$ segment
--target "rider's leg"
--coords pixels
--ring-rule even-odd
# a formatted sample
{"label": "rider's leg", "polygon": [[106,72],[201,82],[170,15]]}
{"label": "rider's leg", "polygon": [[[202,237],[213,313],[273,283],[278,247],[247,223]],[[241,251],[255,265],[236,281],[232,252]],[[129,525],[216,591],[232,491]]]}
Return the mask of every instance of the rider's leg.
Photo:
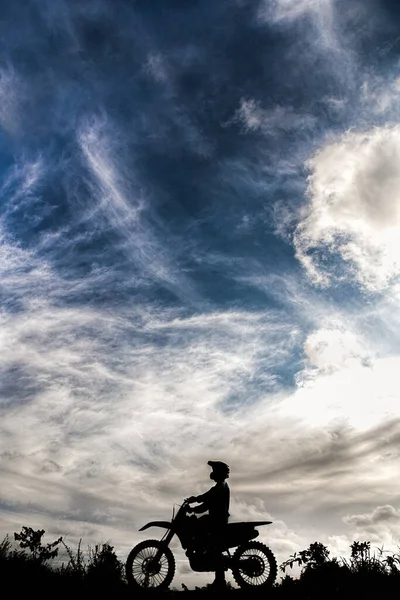
{"label": "rider's leg", "polygon": [[212,547],[212,551],[213,559],[215,566],[215,578],[213,584],[218,585],[225,586],[225,572],[223,560],[223,555],[222,550],[223,546],[222,541],[222,532],[218,530],[213,535]]}
{"label": "rider's leg", "polygon": [[210,522],[209,515],[204,515],[197,519],[196,534],[196,545],[200,547],[204,547],[208,546],[209,539],[210,535]]}
{"label": "rider's leg", "polygon": [[215,577],[213,585],[220,586],[218,585],[225,586],[225,573],[222,550],[223,546],[223,528],[220,526],[213,523],[208,514],[198,518],[196,529],[196,547],[201,548],[208,549],[212,557],[213,562],[215,566]]}

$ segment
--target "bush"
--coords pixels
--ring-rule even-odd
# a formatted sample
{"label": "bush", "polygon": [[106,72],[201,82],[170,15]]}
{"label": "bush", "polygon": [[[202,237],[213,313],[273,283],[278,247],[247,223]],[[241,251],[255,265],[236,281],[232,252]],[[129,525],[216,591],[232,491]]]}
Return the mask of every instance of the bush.
{"label": "bush", "polygon": [[27,548],[31,553],[32,559],[40,563],[42,563],[55,558],[58,554],[58,546],[62,541],[62,537],[50,544],[43,546],[41,542],[41,539],[45,532],[45,530],[40,530],[34,531],[32,528],[24,526],[19,534],[14,533],[14,539],[19,542],[19,546],[24,549]]}
{"label": "bush", "polygon": [[124,566],[118,559],[114,551],[114,547],[107,543],[101,545],[97,545],[93,548],[95,549],[89,548],[89,563],[87,567],[87,575],[90,580],[112,585],[120,582],[123,578]]}

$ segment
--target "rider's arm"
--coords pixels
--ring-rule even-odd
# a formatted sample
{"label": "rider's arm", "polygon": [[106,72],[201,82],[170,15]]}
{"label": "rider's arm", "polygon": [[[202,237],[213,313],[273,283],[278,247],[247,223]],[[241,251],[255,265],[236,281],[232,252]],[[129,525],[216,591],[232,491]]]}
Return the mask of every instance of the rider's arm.
{"label": "rider's arm", "polygon": [[214,488],[210,488],[209,490],[202,494],[197,496],[196,499],[197,502],[209,503],[213,494],[213,492]]}
{"label": "rider's arm", "polygon": [[200,495],[195,498],[196,502],[202,503],[200,505],[193,508],[193,512],[198,513],[202,513],[208,511],[212,502],[212,499],[214,495],[214,488],[211,488],[206,492]]}
{"label": "rider's arm", "polygon": [[209,509],[209,505],[205,503],[203,503],[191,509],[191,511],[195,513],[201,513],[205,512]]}

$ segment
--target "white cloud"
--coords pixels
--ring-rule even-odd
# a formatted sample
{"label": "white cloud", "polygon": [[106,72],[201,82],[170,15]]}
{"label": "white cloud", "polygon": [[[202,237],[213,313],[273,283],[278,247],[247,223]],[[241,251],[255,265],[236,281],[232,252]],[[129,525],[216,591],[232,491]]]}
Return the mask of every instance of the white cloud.
{"label": "white cloud", "polygon": [[236,112],[232,121],[241,123],[246,131],[254,131],[259,130],[263,132],[267,135],[276,135],[284,131],[288,131],[302,129],[311,127],[314,123],[314,118],[310,115],[295,112],[292,108],[285,108],[278,105],[272,109],[263,109],[260,104],[253,99],[249,99],[241,98],[240,107]]}
{"label": "white cloud", "polygon": [[264,17],[268,17],[278,21],[283,20],[293,20],[305,15],[310,15],[330,14],[332,10],[332,4],[331,0],[277,0],[273,3],[271,3],[267,0],[261,5],[260,12],[260,18]]}
{"label": "white cloud", "polygon": [[400,156],[400,126],[378,127],[364,133],[349,132],[340,140],[326,145],[307,163],[311,171],[308,189],[309,203],[297,228],[294,240],[297,255],[313,282],[327,286],[338,271],[336,256],[340,257],[348,267],[347,274],[340,271],[338,277],[355,279],[361,286],[370,291],[382,291],[400,272],[400,205],[399,201],[400,175],[398,164]]}
{"label": "white cloud", "polygon": [[361,87],[361,101],[372,114],[380,115],[384,115],[390,118],[392,116],[395,122],[398,117],[400,105],[400,78],[396,77],[391,80],[387,80],[381,76],[374,76],[366,79]]}
{"label": "white cloud", "polygon": [[375,424],[391,418],[399,418],[397,371],[400,367],[400,356],[378,357],[367,341],[351,330],[321,329],[313,332],[306,339],[304,345],[306,361],[304,370],[298,373],[298,389],[280,405],[279,410],[296,417],[313,426],[321,427],[336,422],[346,423],[358,430],[368,429]]}
{"label": "white cloud", "polygon": [[369,359],[368,353],[357,338],[353,332],[347,330],[343,331],[332,329],[319,329],[310,334],[307,338],[304,344],[304,349],[309,365],[313,368],[317,369],[319,373],[333,372],[345,368],[358,367],[365,361]]}
{"label": "white cloud", "polygon": [[380,523],[390,521],[398,521],[400,524],[400,511],[392,506],[391,505],[377,506],[371,513],[355,515],[348,515],[343,518],[344,522],[355,526],[358,528],[367,528],[371,526],[374,526]]}
{"label": "white cloud", "polygon": [[258,16],[259,21],[262,23],[266,21],[279,24],[282,23],[290,23],[298,19],[306,17],[310,19],[318,32],[318,40],[319,44],[325,46],[331,50],[341,51],[340,45],[335,30],[335,22],[334,5],[332,0],[277,0],[273,2],[265,0],[260,5]]}
{"label": "white cloud", "polygon": [[352,528],[352,539],[357,540],[370,541],[372,546],[377,545],[380,547],[384,546],[385,551],[398,550],[398,541],[400,534],[400,510],[389,504],[385,505],[377,506],[369,513],[353,514],[344,516],[343,521]]}

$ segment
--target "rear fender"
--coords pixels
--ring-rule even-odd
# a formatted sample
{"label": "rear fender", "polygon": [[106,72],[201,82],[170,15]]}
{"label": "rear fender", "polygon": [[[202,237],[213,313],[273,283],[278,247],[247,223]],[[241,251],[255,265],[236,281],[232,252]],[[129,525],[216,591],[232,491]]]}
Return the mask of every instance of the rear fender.
{"label": "rear fender", "polygon": [[265,524],[265,522],[241,522],[237,523],[229,523],[227,526],[226,531],[224,535],[224,543],[225,549],[231,548],[247,542],[256,538],[259,536],[259,532],[255,526],[259,526]]}
{"label": "rear fender", "polygon": [[167,529],[171,529],[172,524],[170,523],[172,522],[162,521],[153,521],[155,522],[150,522],[140,528],[139,531],[143,531],[151,527],[158,527]]}

